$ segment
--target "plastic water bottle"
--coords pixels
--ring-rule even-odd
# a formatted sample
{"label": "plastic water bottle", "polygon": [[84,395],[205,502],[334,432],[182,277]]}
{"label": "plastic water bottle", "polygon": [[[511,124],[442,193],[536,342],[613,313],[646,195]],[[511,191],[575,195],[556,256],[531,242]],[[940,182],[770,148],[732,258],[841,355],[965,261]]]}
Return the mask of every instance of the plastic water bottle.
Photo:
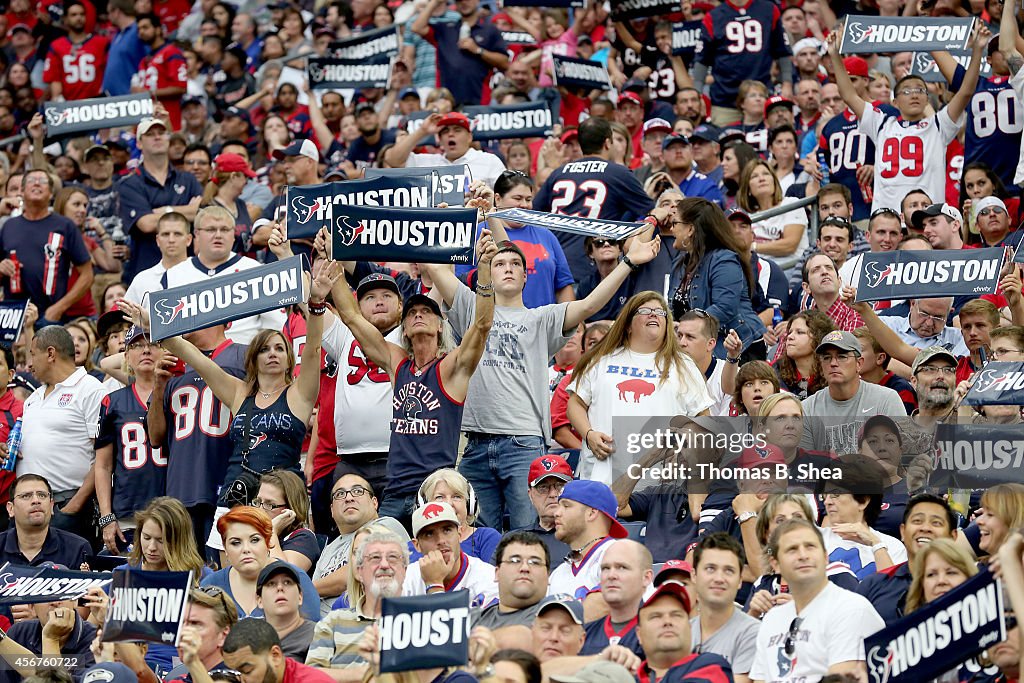
{"label": "plastic water bottle", "polygon": [[820,151],[817,154],[817,159],[822,177],[821,184],[823,186],[830,183],[830,177],[828,164],[827,164],[824,152]]}
{"label": "plastic water bottle", "polygon": [[780,306],[774,305],[773,311],[772,324],[773,328],[777,327],[779,324],[783,322],[783,315]]}
{"label": "plastic water bottle", "polygon": [[8,450],[7,459],[2,468],[4,470],[14,472],[18,455],[19,457],[22,440],[22,418],[19,416],[10,431],[7,441],[7,446]]}

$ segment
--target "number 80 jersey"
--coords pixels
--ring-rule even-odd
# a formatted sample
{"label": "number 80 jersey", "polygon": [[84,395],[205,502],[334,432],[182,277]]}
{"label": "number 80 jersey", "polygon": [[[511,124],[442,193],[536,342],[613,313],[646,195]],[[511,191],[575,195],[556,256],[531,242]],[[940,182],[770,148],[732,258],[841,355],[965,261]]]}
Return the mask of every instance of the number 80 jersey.
{"label": "number 80 jersey", "polygon": [[872,209],[889,208],[899,212],[902,199],[912,190],[923,189],[934,202],[942,201],[945,196],[946,168],[946,148],[952,142],[965,118],[963,114],[957,122],[952,121],[945,107],[933,115],[916,122],[909,122],[896,115],[874,107],[865,107],[858,128],[875,144],[874,177],[873,181],[874,195]]}
{"label": "number 80 jersey", "polygon": [[137,511],[142,509],[155,497],[164,495],[167,465],[166,455],[150,443],[146,426],[147,405],[136,393],[134,384],[113,392],[104,397],[100,405],[98,435],[95,442],[96,449],[113,445],[113,471],[112,512],[119,518],[129,518]]}

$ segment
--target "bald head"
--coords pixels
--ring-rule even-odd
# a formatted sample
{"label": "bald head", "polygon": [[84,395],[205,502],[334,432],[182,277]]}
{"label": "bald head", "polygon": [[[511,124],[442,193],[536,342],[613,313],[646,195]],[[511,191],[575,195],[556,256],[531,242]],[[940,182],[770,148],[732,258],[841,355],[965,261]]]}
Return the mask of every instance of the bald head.
{"label": "bald head", "polygon": [[638,542],[626,539],[615,540],[609,547],[600,562],[602,595],[613,611],[623,610],[627,619],[636,615],[642,596],[653,579],[653,558],[649,550]]}

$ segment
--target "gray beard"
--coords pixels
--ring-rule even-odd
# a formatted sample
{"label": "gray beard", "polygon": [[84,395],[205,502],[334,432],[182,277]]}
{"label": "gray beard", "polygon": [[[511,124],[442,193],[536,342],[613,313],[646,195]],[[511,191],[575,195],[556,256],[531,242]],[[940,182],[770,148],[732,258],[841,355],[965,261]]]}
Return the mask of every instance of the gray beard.
{"label": "gray beard", "polygon": [[374,580],[370,586],[370,590],[375,599],[385,598],[391,598],[400,596],[402,591],[402,586],[393,578]]}
{"label": "gray beard", "polygon": [[946,408],[951,406],[953,398],[953,393],[951,389],[929,389],[920,400],[924,407],[931,409]]}

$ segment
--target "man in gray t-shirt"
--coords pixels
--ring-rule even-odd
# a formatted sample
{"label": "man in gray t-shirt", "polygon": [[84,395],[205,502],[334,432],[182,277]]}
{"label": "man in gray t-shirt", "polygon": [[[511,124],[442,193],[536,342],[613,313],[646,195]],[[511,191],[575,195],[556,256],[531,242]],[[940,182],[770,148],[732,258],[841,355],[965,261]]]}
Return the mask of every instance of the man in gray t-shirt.
{"label": "man in gray t-shirt", "polygon": [[[634,240],[628,254],[589,296],[582,300],[526,309],[522,295],[527,276],[527,260],[519,246],[507,239],[504,226],[498,219],[489,219],[489,226],[500,250],[490,264],[495,302],[494,321],[481,362],[470,383],[463,416],[463,429],[467,434],[467,443],[459,469],[472,485],[481,510],[478,518],[483,525],[501,529],[504,512],[509,513],[511,529],[529,527],[536,521],[536,513],[528,496],[526,483],[531,462],[546,453],[546,444],[551,435],[548,376],[548,361],[571,338],[579,324],[598,311],[608,302],[631,272],[653,259],[660,247],[660,238],[650,241]],[[475,296],[447,267],[423,264],[449,309],[449,322],[460,337],[474,318]],[[474,193],[485,190],[474,183]]]}
{"label": "man in gray t-shirt", "polygon": [[906,412],[898,393],[894,390],[861,380],[859,372],[863,363],[859,341],[851,332],[833,331],[824,336],[815,351],[829,386],[803,400],[804,430],[801,447],[807,450],[830,451],[840,455],[858,452],[857,434],[868,418],[874,415],[905,416]]}

